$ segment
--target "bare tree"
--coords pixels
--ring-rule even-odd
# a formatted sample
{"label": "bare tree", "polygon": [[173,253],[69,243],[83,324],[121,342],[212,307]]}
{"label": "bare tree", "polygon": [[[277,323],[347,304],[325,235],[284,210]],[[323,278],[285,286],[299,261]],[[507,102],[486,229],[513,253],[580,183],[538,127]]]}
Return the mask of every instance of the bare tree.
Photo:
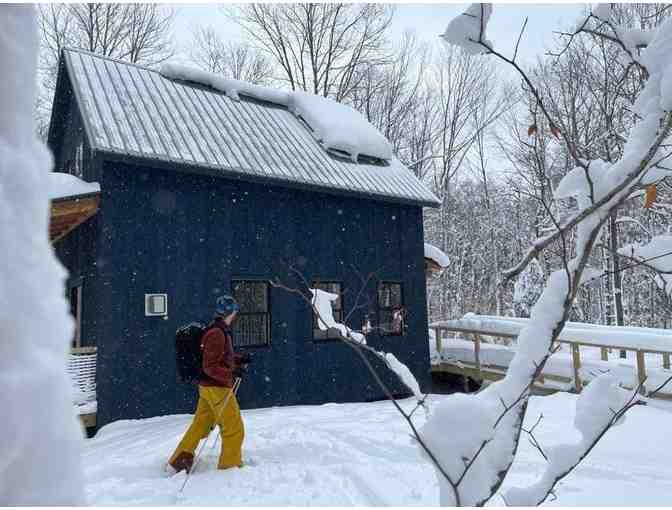
{"label": "bare tree", "polygon": [[[568,37],[568,46],[579,37],[597,36],[616,44],[633,65],[630,70],[641,69],[648,78],[633,108],[639,119],[622,135],[627,139],[621,155],[612,162],[580,157],[578,151],[581,144],[571,131],[563,132],[539,88],[516,61],[516,50],[510,58],[494,47],[485,34],[492,9],[492,4],[472,4],[468,10],[449,24],[445,39],[473,53],[482,52],[515,68],[533,96],[553,136],[561,139],[576,167],[562,179],[555,191],[555,200],[575,199],[575,207],[562,221],[549,211],[554,227],[551,232],[535,241],[519,263],[503,273],[506,278],[517,277],[541,252],[560,242],[562,256],[560,266],[552,274],[531,315],[529,323],[519,334],[517,350],[504,379],[492,384],[471,399],[455,397],[447,399],[430,415],[425,438],[430,449],[435,448],[442,469],[437,468],[442,504],[483,506],[499,491],[515,459],[521,434],[533,434],[533,429],[522,429],[531,387],[556,349],[556,342],[568,319],[601,230],[612,213],[643,187],[661,180],[667,173],[661,166],[672,154],[667,142],[672,132],[672,114],[667,107],[670,99],[662,94],[661,81],[670,68],[669,59],[663,58],[670,50],[668,22],[646,37],[651,57],[639,59],[628,42],[642,35],[614,25],[609,10],[600,6],[599,13],[591,13]],[[532,505],[543,503],[553,491],[557,483],[574,470],[613,426],[619,423],[628,410],[645,402],[634,393],[627,396],[611,375],[602,375],[593,381],[578,399],[575,423],[582,439],[578,443],[558,445],[545,456],[548,462],[541,477],[530,486],[508,490],[503,496],[509,505]],[[446,440],[444,431],[464,422],[464,416],[469,416],[469,424],[483,424],[481,431],[468,431],[463,442]],[[672,377],[650,393],[655,394],[670,381]],[[646,392],[643,382],[637,390]]]}
{"label": "bare tree", "polygon": [[413,32],[405,32],[398,46],[390,50],[390,62],[369,64],[360,69],[361,76],[355,80],[360,84],[353,92],[348,101],[350,105],[363,114],[392,144],[397,153],[405,147],[414,115],[417,115],[418,102],[423,84],[423,76],[427,65],[428,49],[426,45],[419,44]]}
{"label": "bare tree", "polygon": [[387,61],[385,49],[387,31],[391,23],[393,11],[391,7],[379,4],[307,4],[248,4],[238,7],[225,9],[226,14],[241,26],[249,38],[269,54],[282,71],[278,78],[288,83],[292,90],[302,90],[341,101],[348,98],[358,86],[362,75],[361,70],[368,66]]}
{"label": "bare tree", "polygon": [[173,10],[157,4],[124,4],[116,3],[94,4],[54,4],[38,4],[38,22],[40,30],[41,44],[39,66],[41,85],[37,106],[37,117],[44,130],[50,113],[61,50],[66,46],[80,48],[110,57],[148,65],[155,65],[171,57],[174,53],[171,32],[175,14]]}
{"label": "bare tree", "polygon": [[273,66],[266,56],[249,44],[223,40],[213,27],[200,27],[194,31],[190,53],[193,61],[207,71],[221,74],[227,77],[256,84],[265,84],[270,82],[273,74]]}
{"label": "bare tree", "polygon": [[[438,52],[428,77],[428,83],[435,105],[435,120],[431,137],[431,169],[427,171],[431,176],[434,190],[443,203],[437,211],[428,212],[427,231],[429,240],[438,244],[445,253],[460,253],[458,260],[465,263],[469,245],[463,242],[455,227],[457,206],[455,199],[456,181],[459,170],[466,169],[469,157],[477,147],[479,137],[501,117],[511,106],[513,96],[505,94],[495,76],[493,65],[481,57],[470,55],[458,48],[447,47]],[[444,272],[430,282],[430,287],[438,285],[439,315],[446,317],[451,307],[451,300],[456,302],[455,309],[464,314],[464,296],[474,284],[463,281],[463,265],[459,264],[450,272]],[[476,277],[472,272],[472,281]]]}

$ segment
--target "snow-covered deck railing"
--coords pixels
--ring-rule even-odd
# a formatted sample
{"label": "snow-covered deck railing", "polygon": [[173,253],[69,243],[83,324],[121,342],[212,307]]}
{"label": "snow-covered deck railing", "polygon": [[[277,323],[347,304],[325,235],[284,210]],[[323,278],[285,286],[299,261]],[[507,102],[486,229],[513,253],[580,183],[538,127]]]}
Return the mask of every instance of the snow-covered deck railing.
{"label": "snow-covered deck railing", "polygon": [[96,347],[81,347],[71,349],[67,369],[73,385],[73,403],[79,415],[91,415],[96,413],[96,367],[97,351]]}
{"label": "snow-covered deck railing", "polygon": [[[583,323],[567,322],[559,337],[558,343],[570,345],[572,361],[574,389],[578,392],[582,390],[581,369],[581,347],[600,348],[601,361],[608,362],[610,349],[634,352],[636,356],[638,381],[642,386],[642,393],[646,393],[647,372],[645,354],[662,355],[662,369],[669,371],[672,352],[672,330],[639,327],[607,326]],[[529,319],[467,314],[461,319],[440,321],[429,324],[434,333],[437,353],[441,353],[448,333],[459,333],[473,342],[473,364],[478,375],[482,374],[485,365],[481,361],[482,336],[509,338],[516,338],[522,329],[527,323]],[[464,365],[464,359],[457,362]]]}

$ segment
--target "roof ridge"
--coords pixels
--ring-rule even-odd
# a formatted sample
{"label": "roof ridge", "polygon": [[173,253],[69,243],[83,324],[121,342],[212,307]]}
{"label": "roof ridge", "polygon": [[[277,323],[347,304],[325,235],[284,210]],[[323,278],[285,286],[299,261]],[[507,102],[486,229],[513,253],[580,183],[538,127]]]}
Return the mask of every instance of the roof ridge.
{"label": "roof ridge", "polygon": [[151,68],[145,65],[131,62],[119,58],[107,56],[105,55],[81,48],[78,48],[66,46],[61,50],[64,52],[74,52],[86,54],[92,57],[98,58],[104,60],[110,61],[121,64],[134,67],[148,71],[154,73],[161,75],[158,69]]}

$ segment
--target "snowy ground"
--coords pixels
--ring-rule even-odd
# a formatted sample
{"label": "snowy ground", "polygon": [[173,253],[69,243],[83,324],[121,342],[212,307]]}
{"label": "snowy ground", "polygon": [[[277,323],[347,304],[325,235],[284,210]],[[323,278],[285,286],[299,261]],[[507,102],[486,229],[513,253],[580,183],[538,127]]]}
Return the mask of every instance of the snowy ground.
{"label": "snowy ground", "polygon": [[[87,440],[84,457],[88,503],[96,505],[312,505],[338,506],[365,505],[434,506],[438,501],[438,491],[433,469],[424,461],[410,439],[408,430],[388,401],[363,404],[334,404],[262,409],[243,412],[247,434],[244,453],[247,467],[221,472],[215,469],[218,452],[207,448],[203,459],[179,498],[177,492],[183,481],[182,475],[166,478],[161,468],[191,419],[188,415],[167,416],[143,420],[117,422],[104,427],[94,439]],[[612,430],[577,471],[565,480],[557,491],[558,499],[550,505],[670,505],[672,490],[672,450],[669,446],[669,432],[672,428],[672,410],[653,408],[634,408],[624,425]],[[563,392],[547,397],[533,397],[527,419],[535,422],[540,412],[545,416],[536,436],[544,446],[578,438],[572,425],[575,396]],[[542,470],[544,459],[524,440],[520,454],[508,479],[509,485],[529,482]],[[434,405],[446,396],[432,395],[430,402]],[[405,400],[403,406],[412,407],[413,400]],[[422,424],[425,418],[418,414],[417,423]]]}

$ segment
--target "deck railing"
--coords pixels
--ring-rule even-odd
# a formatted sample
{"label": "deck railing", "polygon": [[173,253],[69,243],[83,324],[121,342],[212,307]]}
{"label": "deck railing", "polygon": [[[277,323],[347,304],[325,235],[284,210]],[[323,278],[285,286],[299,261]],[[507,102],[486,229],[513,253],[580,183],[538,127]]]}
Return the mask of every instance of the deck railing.
{"label": "deck railing", "polygon": [[[672,351],[672,338],[670,342],[670,348],[666,349],[648,348],[635,348],[626,344],[616,343],[608,345],[602,342],[573,339],[568,336],[572,333],[563,334],[563,338],[556,340],[556,344],[565,344],[569,346],[572,358],[573,380],[574,389],[577,393],[583,390],[583,383],[580,376],[580,372],[582,364],[581,357],[581,347],[600,348],[602,361],[609,361],[609,351],[615,350],[635,353],[638,385],[643,396],[647,394],[646,380],[647,380],[646,354],[661,355],[663,369],[669,370]],[[450,324],[453,320],[431,324],[430,329],[434,331],[435,337],[436,351],[440,354],[448,333],[459,333],[463,335],[474,343],[474,367],[478,376],[482,377],[483,368],[480,358],[481,345],[483,341],[482,336],[497,337],[510,339],[517,338],[518,333],[511,331],[497,331],[488,329],[467,327]],[[660,398],[672,398],[667,389],[664,395],[659,393]],[[598,337],[600,333],[596,332],[594,336]],[[543,383],[543,374],[539,381]]]}

